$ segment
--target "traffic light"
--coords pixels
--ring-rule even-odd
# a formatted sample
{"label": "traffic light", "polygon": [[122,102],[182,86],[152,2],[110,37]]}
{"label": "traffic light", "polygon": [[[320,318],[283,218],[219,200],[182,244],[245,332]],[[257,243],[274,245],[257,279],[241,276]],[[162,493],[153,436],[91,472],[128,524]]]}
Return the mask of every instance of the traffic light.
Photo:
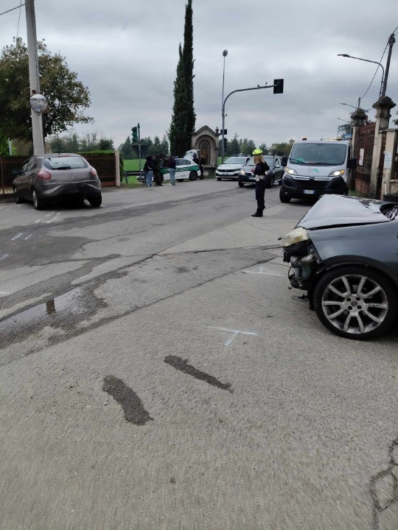
{"label": "traffic light", "polygon": [[138,143],[139,139],[138,138],[138,129],[137,127],[133,127],[132,130],[132,143]]}
{"label": "traffic light", "polygon": [[276,94],[282,94],[284,90],[284,80],[282,79],[276,79],[275,81],[274,79],[274,84],[273,93]]}
{"label": "traffic light", "polygon": [[226,152],[227,148],[228,142],[227,138],[224,138],[224,152]]}

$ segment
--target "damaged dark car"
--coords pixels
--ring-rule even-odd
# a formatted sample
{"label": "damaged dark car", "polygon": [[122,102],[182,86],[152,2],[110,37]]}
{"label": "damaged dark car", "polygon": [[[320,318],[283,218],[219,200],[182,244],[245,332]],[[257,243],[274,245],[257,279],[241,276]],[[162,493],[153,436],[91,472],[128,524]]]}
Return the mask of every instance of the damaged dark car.
{"label": "damaged dark car", "polygon": [[322,323],[332,332],[342,337],[359,340],[370,339],[385,333],[397,322],[398,308],[398,204],[368,199],[335,195],[325,195],[315,204],[290,233],[283,237],[284,261],[290,263],[289,279],[292,287],[306,291],[310,305]]}

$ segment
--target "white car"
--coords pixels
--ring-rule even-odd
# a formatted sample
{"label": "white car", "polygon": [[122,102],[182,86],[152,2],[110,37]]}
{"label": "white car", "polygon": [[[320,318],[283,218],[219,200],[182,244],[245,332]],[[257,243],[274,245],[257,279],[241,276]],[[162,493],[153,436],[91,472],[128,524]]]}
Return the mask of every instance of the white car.
{"label": "white car", "polygon": [[226,160],[220,165],[216,168],[216,177],[219,182],[222,178],[231,179],[238,179],[239,173],[242,168],[246,165],[250,158],[250,156],[238,156],[234,157],[231,157]]}
{"label": "white car", "polygon": [[[198,179],[203,179],[199,166],[192,160],[185,158],[176,158],[176,173],[175,177],[178,182],[182,182],[187,179],[193,181]],[[164,181],[170,181],[169,169],[162,167],[160,169],[163,176]],[[145,176],[140,176],[136,178],[144,183],[145,183]]]}

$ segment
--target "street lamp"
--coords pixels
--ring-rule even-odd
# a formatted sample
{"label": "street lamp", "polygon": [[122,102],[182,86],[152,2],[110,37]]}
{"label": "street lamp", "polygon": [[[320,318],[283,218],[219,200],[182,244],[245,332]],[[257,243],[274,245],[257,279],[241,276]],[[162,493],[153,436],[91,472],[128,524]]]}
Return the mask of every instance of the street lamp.
{"label": "street lamp", "polygon": [[350,58],[367,62],[379,65],[381,67],[382,71],[382,78],[380,90],[379,94],[380,98],[385,96],[386,88],[384,81],[385,74],[383,65],[382,64],[378,62],[365,59],[351,56],[347,54],[339,54],[337,55],[342,57],[349,58]]}
{"label": "street lamp", "polygon": [[225,122],[224,101],[224,94],[225,72],[225,59],[228,54],[228,50],[224,50],[222,55],[223,55],[223,71],[222,92],[222,129],[221,133],[222,137],[221,145],[222,151],[222,161],[224,161],[225,153],[224,130],[225,126]]}

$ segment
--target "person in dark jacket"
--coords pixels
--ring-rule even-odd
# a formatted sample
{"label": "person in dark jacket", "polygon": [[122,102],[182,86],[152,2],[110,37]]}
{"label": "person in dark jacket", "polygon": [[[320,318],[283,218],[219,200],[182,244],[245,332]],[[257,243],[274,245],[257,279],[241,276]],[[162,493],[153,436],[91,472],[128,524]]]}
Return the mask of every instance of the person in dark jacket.
{"label": "person in dark jacket", "polygon": [[255,195],[257,203],[257,211],[251,216],[256,217],[263,217],[263,211],[265,208],[265,203],[264,199],[265,191],[267,183],[266,176],[266,172],[270,169],[268,165],[264,160],[263,153],[261,149],[255,149],[252,154],[254,157],[254,167],[252,171],[255,176]]}
{"label": "person in dark jacket", "polygon": [[143,170],[144,170],[146,186],[151,188],[154,174],[154,168],[155,166],[153,160],[151,156],[147,156],[146,159]]}
{"label": "person in dark jacket", "polygon": [[156,185],[158,186],[162,186],[163,178],[161,171],[162,164],[162,160],[160,155],[156,155],[154,159],[154,180]]}
{"label": "person in dark jacket", "polygon": [[176,161],[174,157],[172,156],[170,156],[167,162],[167,167],[170,175],[171,185],[174,186],[175,186],[175,181],[176,165]]}

